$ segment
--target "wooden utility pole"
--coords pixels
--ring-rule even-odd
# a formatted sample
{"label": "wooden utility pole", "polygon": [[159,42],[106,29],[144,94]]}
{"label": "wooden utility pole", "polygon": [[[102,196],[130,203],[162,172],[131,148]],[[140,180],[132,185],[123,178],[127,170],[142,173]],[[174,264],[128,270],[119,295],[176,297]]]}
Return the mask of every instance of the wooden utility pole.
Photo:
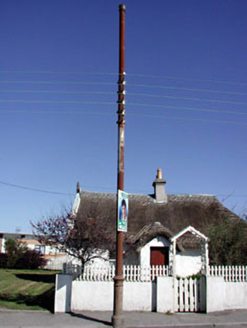
{"label": "wooden utility pole", "polygon": [[[117,120],[118,128],[118,176],[117,180],[118,190],[124,190],[124,139],[125,116],[125,107],[124,109],[125,101],[125,34],[125,15],[126,7],[122,3],[119,7],[119,69],[118,92],[118,122]],[[123,236],[124,232],[118,230],[118,200],[117,198],[116,233],[116,275],[114,278],[114,307],[112,319],[112,323],[114,328],[119,328],[123,327],[123,283],[124,279],[123,274]]]}

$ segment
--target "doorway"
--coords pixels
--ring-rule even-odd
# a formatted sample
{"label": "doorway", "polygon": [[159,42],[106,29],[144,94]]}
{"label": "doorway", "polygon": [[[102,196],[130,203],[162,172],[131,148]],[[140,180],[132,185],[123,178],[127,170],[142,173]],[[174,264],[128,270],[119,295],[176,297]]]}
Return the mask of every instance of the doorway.
{"label": "doorway", "polygon": [[150,265],[153,266],[165,266],[169,265],[169,247],[151,247],[150,250]]}
{"label": "doorway", "polygon": [[169,264],[169,247],[150,247],[150,264],[152,271],[152,311],[157,311],[156,305],[157,295],[157,283],[156,285],[157,280],[156,277],[161,275],[162,277],[165,272],[165,270],[164,266],[168,266]]}

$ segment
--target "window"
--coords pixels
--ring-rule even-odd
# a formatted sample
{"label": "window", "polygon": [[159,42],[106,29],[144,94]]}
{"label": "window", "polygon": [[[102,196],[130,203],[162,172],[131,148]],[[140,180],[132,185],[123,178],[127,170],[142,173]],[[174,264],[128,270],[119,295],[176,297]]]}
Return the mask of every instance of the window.
{"label": "window", "polygon": [[45,246],[39,245],[35,245],[35,250],[41,253],[42,254],[46,253],[45,252]]}

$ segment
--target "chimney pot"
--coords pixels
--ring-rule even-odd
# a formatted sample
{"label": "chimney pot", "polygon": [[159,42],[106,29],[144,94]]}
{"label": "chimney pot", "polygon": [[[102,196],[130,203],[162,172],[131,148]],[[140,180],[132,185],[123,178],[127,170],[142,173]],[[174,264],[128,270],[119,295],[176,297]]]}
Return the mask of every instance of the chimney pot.
{"label": "chimney pot", "polygon": [[162,169],[157,169],[157,174],[156,178],[158,179],[162,179]]}

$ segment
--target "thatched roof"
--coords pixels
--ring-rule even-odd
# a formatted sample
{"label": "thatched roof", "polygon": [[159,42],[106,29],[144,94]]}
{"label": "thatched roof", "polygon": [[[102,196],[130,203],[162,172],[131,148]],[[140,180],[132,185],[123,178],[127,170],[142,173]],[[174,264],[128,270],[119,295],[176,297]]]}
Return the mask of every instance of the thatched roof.
{"label": "thatched roof", "polygon": [[[158,236],[163,236],[168,240],[173,236],[172,232],[168,229],[163,226],[160,222],[155,222],[144,226],[139,232],[133,235],[129,235],[127,242],[131,243],[132,244],[136,246],[137,251],[140,251],[142,247],[152,240],[153,239]],[[181,243],[178,242],[178,246],[177,244],[179,250],[182,251],[184,250],[181,244]]]}
{"label": "thatched roof", "polygon": [[[129,194],[128,232],[128,236],[134,238],[138,238],[143,232],[144,226],[146,230],[150,229],[145,238],[146,241],[160,231],[151,228],[155,222],[159,222],[163,227],[160,233],[169,236],[177,233],[188,226],[192,226],[203,233],[207,233],[207,227],[211,224],[223,218],[237,218],[239,217],[222,205],[214,195],[167,195],[167,202],[159,203],[155,200],[154,195],[145,195]],[[116,194],[110,193],[104,193],[81,191],[80,193],[81,199],[77,216],[85,219],[92,217],[96,218],[100,220],[104,220],[105,224],[106,230],[113,233],[116,229],[116,205],[117,199]]]}

